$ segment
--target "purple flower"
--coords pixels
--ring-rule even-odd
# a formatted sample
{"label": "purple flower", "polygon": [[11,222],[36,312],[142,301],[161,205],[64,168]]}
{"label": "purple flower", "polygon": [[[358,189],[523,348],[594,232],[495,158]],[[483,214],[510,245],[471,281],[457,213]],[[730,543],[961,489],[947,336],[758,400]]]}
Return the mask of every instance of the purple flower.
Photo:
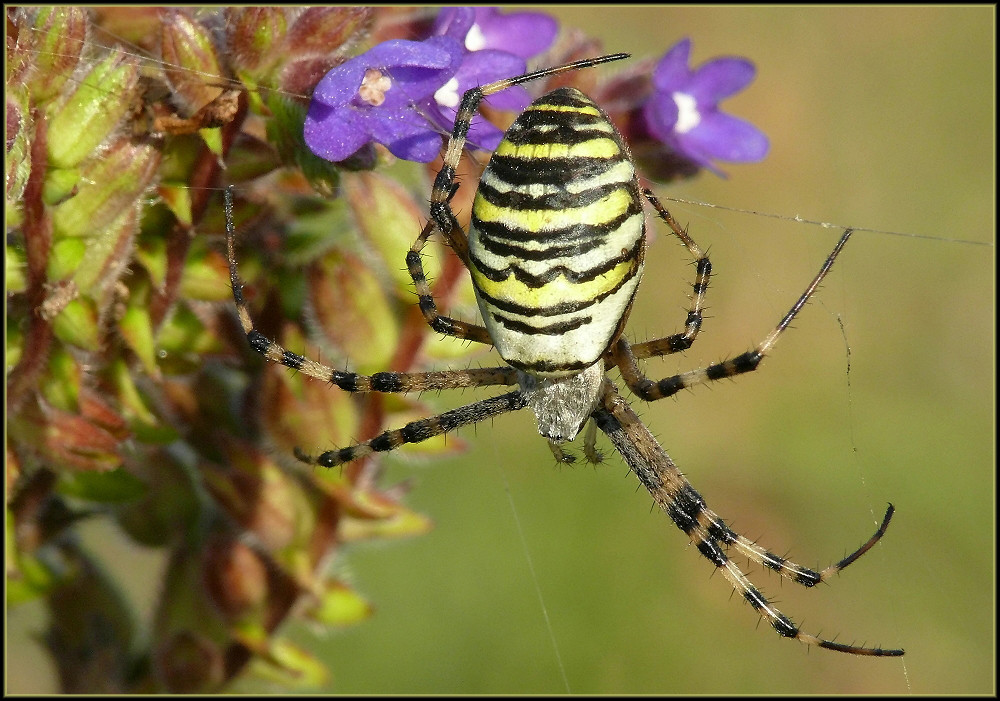
{"label": "purple flower", "polygon": [[542,13],[520,12],[502,14],[495,7],[450,7],[442,10],[435,21],[433,33],[450,36],[463,43],[466,50],[473,52],[488,49],[498,49],[528,59],[547,50],[554,40],[558,30],[558,24],[555,19]]}
{"label": "purple flower", "polygon": [[[554,18],[541,13],[525,12],[502,14],[494,7],[449,7],[443,9],[435,20],[432,33],[449,37],[459,42],[466,50],[462,65],[453,78],[436,93],[432,115],[442,129],[451,130],[463,93],[469,89],[499,80],[523,74],[526,70],[525,60],[548,49],[559,28]],[[502,137],[502,132],[480,116],[475,116],[468,137],[469,144],[486,150],[494,151]],[[523,87],[515,86],[486,98],[486,103],[495,109],[521,112],[531,100]]]}
{"label": "purple flower", "polygon": [[428,104],[437,90],[455,75],[463,60],[462,47],[449,37],[433,37],[423,42],[400,40],[386,41],[336,67],[324,76],[314,91],[304,126],[305,142],[313,152],[330,161],[342,161],[370,142],[383,143],[397,158],[428,163],[440,152],[441,137],[416,105]]}
{"label": "purple flower", "polygon": [[718,102],[744,89],[753,79],[756,70],[752,63],[744,59],[727,57],[712,59],[693,71],[688,66],[691,44],[690,39],[683,39],[658,62],[653,74],[654,91],[642,110],[649,132],[679,155],[700,166],[722,174],[712,163],[712,159],[735,162],[754,162],[764,158],[770,146],[766,135],[750,123],[719,111]]}
{"label": "purple flower", "polygon": [[[548,48],[558,28],[554,19],[539,13],[522,12],[502,15],[494,8],[445,8],[436,19],[432,36],[424,41],[388,40],[332,69],[320,82],[314,92],[304,126],[305,142],[314,153],[330,161],[343,161],[371,142],[383,143],[397,158],[429,163],[440,152],[442,135],[451,132],[463,93],[472,88],[526,72],[525,58]],[[502,139],[502,132],[477,114],[466,137],[470,147],[494,150]],[[486,101],[497,110],[521,111],[530,102],[526,91],[518,86],[490,96]]]}

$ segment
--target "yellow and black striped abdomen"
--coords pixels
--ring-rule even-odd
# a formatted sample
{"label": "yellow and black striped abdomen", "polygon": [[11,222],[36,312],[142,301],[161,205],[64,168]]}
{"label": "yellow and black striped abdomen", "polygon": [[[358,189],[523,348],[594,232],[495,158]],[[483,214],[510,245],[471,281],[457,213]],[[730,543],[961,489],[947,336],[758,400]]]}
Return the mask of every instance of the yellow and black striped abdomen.
{"label": "yellow and black striped abdomen", "polygon": [[501,356],[511,365],[535,375],[557,377],[575,374],[597,362],[620,333],[641,275],[645,243],[644,216],[634,166],[622,138],[603,111],[579,90],[563,87],[536,100],[511,125],[482,176],[473,207],[469,241],[472,279],[484,321]]}

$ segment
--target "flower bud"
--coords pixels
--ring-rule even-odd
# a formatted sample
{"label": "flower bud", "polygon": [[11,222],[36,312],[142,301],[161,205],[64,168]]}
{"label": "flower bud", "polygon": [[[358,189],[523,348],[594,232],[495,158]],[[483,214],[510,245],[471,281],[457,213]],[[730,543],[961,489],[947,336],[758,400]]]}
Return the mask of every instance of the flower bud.
{"label": "flower bud", "polygon": [[218,302],[230,301],[231,293],[229,282],[229,271],[227,259],[217,250],[203,248],[190,250],[185,263],[181,285],[181,292],[185,297],[195,300]]}
{"label": "flower bud", "polygon": [[272,116],[268,119],[266,128],[268,141],[276,147],[281,160],[286,163],[294,163],[300,168],[314,189],[323,196],[333,200],[336,196],[339,183],[339,169],[332,163],[316,155],[306,146],[303,136],[303,131],[306,109],[304,105],[280,95],[272,94],[267,98],[267,106]]}
{"label": "flower bud", "polygon": [[[169,450],[156,447],[141,447],[128,456],[126,468],[146,485],[146,491],[139,498],[120,505],[114,511],[115,520],[129,536],[139,543],[148,547],[162,547],[175,542],[178,534],[196,531],[200,510],[197,488],[191,482],[190,467],[183,464],[183,460]],[[169,438],[164,431],[163,442],[168,442]],[[137,438],[142,438],[138,431]]]}
{"label": "flower bud", "polygon": [[155,335],[151,313],[149,307],[148,288],[140,291],[134,291],[130,294],[125,311],[118,323],[118,328],[121,335],[130,349],[134,352],[142,364],[146,373],[152,377],[157,377],[159,373],[157,361]]}
{"label": "flower bud", "polygon": [[298,482],[249,446],[235,444],[226,447],[233,466],[227,470],[204,470],[205,485],[227,515],[244,528],[253,532],[268,552],[277,553],[286,548],[301,547],[308,538],[315,523],[309,503]]}
{"label": "flower bud", "polygon": [[[23,292],[27,289],[27,278],[26,274],[27,264],[24,250],[19,246],[6,245],[5,250],[5,281],[7,296]],[[8,306],[8,322],[14,319]],[[14,363],[7,358],[7,364],[10,368]]]}
{"label": "flower bud", "polygon": [[26,101],[23,94],[16,94],[9,90],[6,96],[6,120],[5,124],[7,143],[5,162],[7,215],[6,219],[8,229],[18,227],[20,215],[19,207],[31,170],[30,136],[31,130],[31,120],[25,109]]}
{"label": "flower bud", "polygon": [[275,7],[241,7],[226,9],[225,14],[230,63],[237,72],[252,78],[259,83],[264,83],[268,77],[268,70],[280,59],[288,27],[287,8]]}
{"label": "flower bud", "polygon": [[106,140],[133,106],[138,94],[138,65],[134,59],[120,51],[115,51],[95,66],[77,85],[70,99],[50,116],[47,146],[50,165],[59,168],[74,168],[95,151],[98,146]]}
{"label": "flower bud", "polygon": [[325,55],[334,52],[342,55],[360,41],[367,37],[375,20],[374,8],[342,6],[342,7],[309,7],[297,17],[288,34],[289,51],[297,57]]}
{"label": "flower bud", "polygon": [[49,405],[42,400],[27,404],[11,423],[11,433],[20,436],[21,442],[29,445],[40,454],[41,458],[67,470],[89,470],[106,471],[115,469],[123,463],[118,451],[119,446],[128,434],[123,428],[123,422],[110,408],[95,397],[88,395],[81,402],[80,413],[62,410]]}
{"label": "flower bud", "polygon": [[171,11],[166,14],[162,23],[161,52],[165,75],[184,117],[189,117],[219,97],[223,91],[221,87],[208,82],[207,77],[223,75],[210,32],[206,28],[182,11]]}
{"label": "flower bud", "polygon": [[300,689],[312,690],[329,684],[329,673],[325,665],[306,649],[284,638],[273,638],[267,642],[266,650],[259,650],[262,654],[261,663],[256,665],[254,669],[255,674],[280,688],[293,690]]}
{"label": "flower bud", "polygon": [[268,594],[268,573],[265,564],[257,553],[238,540],[215,537],[207,544],[202,552],[202,581],[209,599],[228,621],[238,621],[247,617],[263,614]]}
{"label": "flower bud", "polygon": [[53,283],[70,279],[75,272],[79,270],[87,251],[87,241],[81,237],[61,239],[53,243],[47,263],[46,272],[47,279]]}
{"label": "flower bud", "polygon": [[58,96],[67,84],[72,85],[73,73],[79,63],[87,37],[87,11],[80,7],[42,7],[35,10],[21,8],[18,12],[32,17],[19,17],[17,43],[9,57],[8,84],[24,82],[36,104],[42,104]]}
{"label": "flower bud", "polygon": [[91,237],[101,235],[107,227],[127,210],[133,209],[155,176],[160,161],[158,152],[153,146],[146,144],[136,144],[124,139],[113,144],[99,159],[94,159],[82,172],[82,181],[76,195],[56,207],[53,213],[53,230],[56,237],[76,236]]}
{"label": "flower bud", "polygon": [[342,627],[360,622],[370,617],[374,611],[373,605],[343,582],[332,580],[325,583],[325,588],[317,605],[306,612],[308,616],[317,622],[325,626]]}
{"label": "flower bud", "polygon": [[76,297],[65,304],[54,316],[52,320],[53,330],[57,338],[68,344],[92,351],[97,351],[100,347],[100,329],[96,304],[91,299],[84,297]]}
{"label": "flower bud", "polygon": [[164,183],[160,183],[157,188],[157,193],[163,203],[171,212],[180,224],[189,227],[193,224],[193,219],[191,205],[191,188],[184,185],[171,185]]}
{"label": "flower bud", "polygon": [[216,690],[225,677],[225,662],[222,648],[210,639],[194,631],[181,630],[175,632],[162,642],[155,653],[155,663],[159,674],[167,690],[173,693],[184,693],[207,692]]}
{"label": "flower bud", "polygon": [[[389,262],[387,273],[391,276],[397,292],[408,301],[412,301],[412,281],[406,269],[405,262],[407,252],[419,232],[421,222],[427,216],[408,191],[396,181],[376,173],[344,173],[341,181],[343,193],[361,233],[375,248],[381,259]],[[426,277],[433,279],[440,275],[441,263],[440,257],[424,256],[423,261]]]}

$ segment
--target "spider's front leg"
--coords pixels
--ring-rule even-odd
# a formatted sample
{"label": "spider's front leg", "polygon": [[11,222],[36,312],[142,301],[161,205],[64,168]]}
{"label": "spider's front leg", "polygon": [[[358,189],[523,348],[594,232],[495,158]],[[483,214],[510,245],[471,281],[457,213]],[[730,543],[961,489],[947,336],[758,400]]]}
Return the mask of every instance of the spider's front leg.
{"label": "spider's front leg", "polygon": [[431,217],[411,247],[406,257],[407,268],[416,288],[420,310],[431,328],[445,335],[491,345],[492,340],[486,328],[453,319],[439,313],[421,263],[421,251],[436,229],[468,270],[470,263],[467,236],[451,207],[451,200],[457,190],[455,177],[472,120],[484,95],[483,89],[477,88],[465,92],[443,160],[443,164],[435,179],[432,190],[430,208]]}
{"label": "spider's front leg", "polygon": [[[419,307],[429,326],[434,330],[447,336],[492,345],[493,341],[485,327],[457,320],[439,313],[428,281],[423,268],[421,258],[421,251],[434,230],[441,228],[433,217],[426,225],[411,247],[406,256],[407,268],[416,289]],[[467,250],[465,234],[455,221],[456,230],[452,230],[444,236],[453,249],[462,258],[461,250],[466,252],[462,262],[467,265]],[[454,217],[446,201],[447,212]]]}
{"label": "spider's front leg", "polygon": [[638,367],[637,357],[645,357],[636,352],[642,345],[630,346],[624,338],[620,339],[611,351],[614,362],[619,368],[625,381],[633,393],[648,402],[671,396],[683,389],[700,384],[754,371],[771,351],[779,338],[802,308],[811,298],[832,267],[836,259],[852,234],[853,229],[846,229],[813,280],[777,325],[760,344],[751,350],[719,363],[666,378],[655,382],[647,378]]}

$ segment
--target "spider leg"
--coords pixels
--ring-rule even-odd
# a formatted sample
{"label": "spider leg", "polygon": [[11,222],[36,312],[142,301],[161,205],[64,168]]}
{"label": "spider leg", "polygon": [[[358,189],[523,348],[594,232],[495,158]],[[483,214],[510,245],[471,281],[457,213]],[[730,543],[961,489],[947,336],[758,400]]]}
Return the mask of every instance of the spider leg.
{"label": "spider leg", "polygon": [[372,439],[349,447],[324,452],[314,457],[296,449],[295,454],[300,461],[325,467],[332,467],[358,459],[376,452],[391,451],[407,443],[417,443],[442,434],[465,425],[479,422],[526,406],[526,397],[521,391],[515,391],[445,412],[437,416],[412,422],[399,429],[386,431]]}
{"label": "spider leg", "polygon": [[610,381],[605,381],[601,404],[593,416],[598,425],[607,435],[656,502],[679,528],[687,534],[700,552],[715,565],[738,592],[781,636],[796,639],[806,644],[852,654],[874,656],[901,656],[904,650],[848,645],[822,639],[802,631],[761,593],[726,553],[727,546],[733,545],[752,561],[762,564],[799,583],[811,586],[851,564],[874,545],[883,535],[893,512],[891,504],[883,522],[873,536],[859,549],[838,563],[818,573],[790,562],[769,552],[730,530],[716,514],[708,509],[703,498],[692,486],[621,396]]}
{"label": "spider leg", "polygon": [[584,452],[585,456],[590,463],[595,465],[600,464],[604,461],[604,455],[596,448],[597,432],[597,425],[595,421],[591,420],[587,425],[584,436]]}
{"label": "spider leg", "polygon": [[[632,345],[631,352],[638,359],[665,355],[686,350],[694,343],[702,326],[705,295],[708,287],[711,274],[711,263],[707,255],[678,223],[649,189],[644,189],[643,194],[654,208],[659,216],[669,227],[694,259],[696,274],[691,303],[684,325],[684,331],[669,336]],[[614,356],[608,356],[608,365],[615,365]]]}
{"label": "spider leg", "polygon": [[554,458],[556,459],[557,463],[566,464],[571,464],[575,462],[576,458],[574,455],[563,450],[560,444],[551,440],[547,440],[547,444]]}
{"label": "spider leg", "polygon": [[472,368],[464,370],[407,373],[397,372],[382,372],[369,376],[338,370],[289,351],[266,337],[256,329],[242,293],[243,284],[239,277],[234,248],[235,229],[232,214],[232,193],[227,188],[225,195],[228,261],[235,305],[241,325],[251,346],[269,360],[299,371],[308,376],[328,382],[350,392],[378,392],[401,393],[479,386],[508,385],[517,384],[517,371],[509,367],[485,368]]}
{"label": "spider leg", "polygon": [[[597,436],[597,426],[594,421],[588,420],[584,433],[583,448],[585,457],[588,463],[594,465],[598,465],[604,462],[604,456],[597,448],[596,444]],[[562,449],[562,444],[552,440],[547,441],[550,450],[558,463],[567,464],[573,464],[577,460],[576,456]]]}
{"label": "spider leg", "polygon": [[[440,314],[438,310],[422,266],[420,253],[433,231],[441,228],[433,218],[426,225],[409,250],[406,257],[407,268],[416,288],[419,307],[429,326],[436,331],[445,335],[476,342],[492,345],[493,341],[485,327],[460,321]],[[468,256],[465,234],[456,220],[454,225],[445,236],[450,245],[462,259],[464,264],[468,267]],[[451,219],[455,219],[449,207],[448,211]],[[515,381],[504,384],[514,384]]]}
{"label": "spider leg", "polygon": [[648,402],[671,396],[683,389],[700,384],[754,371],[771,351],[779,338],[802,308],[810,299],[829,271],[852,233],[853,229],[846,229],[813,280],[778,324],[764,340],[753,349],[725,361],[663,379],[657,382],[648,379],[639,368],[636,359],[637,355],[624,338],[620,338],[610,352],[626,383],[634,394]]}

